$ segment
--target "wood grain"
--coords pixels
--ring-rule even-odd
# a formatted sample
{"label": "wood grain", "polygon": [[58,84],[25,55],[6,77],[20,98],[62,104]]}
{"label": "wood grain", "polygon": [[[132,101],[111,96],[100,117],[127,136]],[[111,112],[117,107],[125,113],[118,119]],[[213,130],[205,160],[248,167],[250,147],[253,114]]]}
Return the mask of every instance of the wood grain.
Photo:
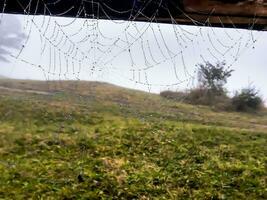
{"label": "wood grain", "polygon": [[206,14],[211,13],[214,15],[221,15],[236,16],[240,17],[244,16],[249,17],[247,16],[254,17],[252,16],[263,17],[267,17],[267,0],[184,0],[185,11],[187,12],[194,13],[199,13]]}

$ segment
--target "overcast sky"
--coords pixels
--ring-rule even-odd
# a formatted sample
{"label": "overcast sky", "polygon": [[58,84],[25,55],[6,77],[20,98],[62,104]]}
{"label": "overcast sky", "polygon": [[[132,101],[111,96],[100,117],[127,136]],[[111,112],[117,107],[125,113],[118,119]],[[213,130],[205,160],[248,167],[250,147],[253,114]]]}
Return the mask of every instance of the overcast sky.
{"label": "overcast sky", "polygon": [[[65,79],[97,80],[108,82],[127,87],[156,92],[168,89],[178,90],[196,86],[195,76],[196,65],[205,61],[215,62],[224,60],[231,68],[235,70],[227,85],[229,91],[237,90],[247,86],[252,83],[260,90],[262,95],[267,99],[267,83],[266,79],[267,71],[267,33],[242,30],[215,28],[202,28],[189,26],[165,25],[142,23],[119,22],[60,18],[38,16],[18,16],[4,15],[0,27],[0,75],[23,79],[37,79],[42,80]],[[6,41],[5,36],[10,35],[10,48],[2,43]],[[7,58],[9,62],[4,61]]]}

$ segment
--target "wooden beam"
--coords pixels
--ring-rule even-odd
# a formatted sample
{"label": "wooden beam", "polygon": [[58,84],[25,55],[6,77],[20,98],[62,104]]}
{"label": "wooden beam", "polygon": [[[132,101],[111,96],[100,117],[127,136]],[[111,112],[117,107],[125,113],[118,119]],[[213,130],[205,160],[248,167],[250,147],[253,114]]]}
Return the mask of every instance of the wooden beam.
{"label": "wooden beam", "polygon": [[5,0],[0,2],[0,10],[2,10],[6,13],[21,14],[43,15],[69,17],[90,18],[104,19],[121,20],[146,21],[160,23],[174,23],[187,25],[208,26],[221,27],[240,28],[258,30],[264,30],[267,26],[267,0],[92,0],[10,0],[6,0],[6,5],[4,5]]}
{"label": "wooden beam", "polygon": [[189,13],[197,13],[219,15],[223,16],[250,17],[254,18],[255,16],[260,18],[263,17],[267,17],[267,0],[184,0],[184,3],[185,11]]}

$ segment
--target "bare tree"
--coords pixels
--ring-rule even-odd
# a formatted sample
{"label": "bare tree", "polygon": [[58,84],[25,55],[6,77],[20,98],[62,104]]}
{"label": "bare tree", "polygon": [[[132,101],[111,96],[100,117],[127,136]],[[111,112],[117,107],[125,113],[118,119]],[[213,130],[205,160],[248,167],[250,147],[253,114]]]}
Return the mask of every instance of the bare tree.
{"label": "bare tree", "polygon": [[0,28],[0,61],[9,62],[8,55],[12,49],[17,49],[21,48],[22,42],[25,38],[25,35],[22,30],[20,22],[17,17],[16,17],[12,15],[4,15],[1,21]]}

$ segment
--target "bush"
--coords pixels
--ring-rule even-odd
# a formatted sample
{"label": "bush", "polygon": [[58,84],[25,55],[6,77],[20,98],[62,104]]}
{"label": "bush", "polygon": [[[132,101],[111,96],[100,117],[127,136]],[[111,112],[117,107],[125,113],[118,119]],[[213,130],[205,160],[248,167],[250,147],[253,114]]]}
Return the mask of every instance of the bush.
{"label": "bush", "polygon": [[254,87],[250,87],[248,88],[242,89],[241,92],[236,92],[235,96],[232,99],[232,103],[234,110],[241,112],[259,111],[260,110],[264,107],[263,105],[263,101],[259,94],[258,89],[257,91]]}
{"label": "bush", "polygon": [[169,91],[164,91],[160,92],[160,96],[162,96],[162,97],[170,100],[181,101],[185,100],[186,96],[187,98],[187,93],[185,92],[177,92],[171,91],[167,90]]}
{"label": "bush", "polygon": [[213,103],[211,99],[212,97],[211,93],[208,89],[204,88],[195,88],[190,90],[187,95],[187,99],[188,103],[195,105],[211,105]]}
{"label": "bush", "polygon": [[221,92],[220,94],[216,93],[214,93],[214,91],[208,89],[202,88],[195,88],[197,89],[192,89],[188,94],[188,103],[195,105],[202,105],[211,106],[217,109],[222,110],[229,110],[230,108],[231,102],[230,98],[226,95],[226,92]]}
{"label": "bush", "polygon": [[211,90],[204,88],[200,87],[198,88],[193,89],[183,92],[164,91],[160,93],[161,96],[167,99],[178,101],[180,101],[194,105],[201,105],[212,106],[220,110],[230,110],[231,100],[226,94],[227,93],[223,93],[219,95],[218,94],[214,94]]}

